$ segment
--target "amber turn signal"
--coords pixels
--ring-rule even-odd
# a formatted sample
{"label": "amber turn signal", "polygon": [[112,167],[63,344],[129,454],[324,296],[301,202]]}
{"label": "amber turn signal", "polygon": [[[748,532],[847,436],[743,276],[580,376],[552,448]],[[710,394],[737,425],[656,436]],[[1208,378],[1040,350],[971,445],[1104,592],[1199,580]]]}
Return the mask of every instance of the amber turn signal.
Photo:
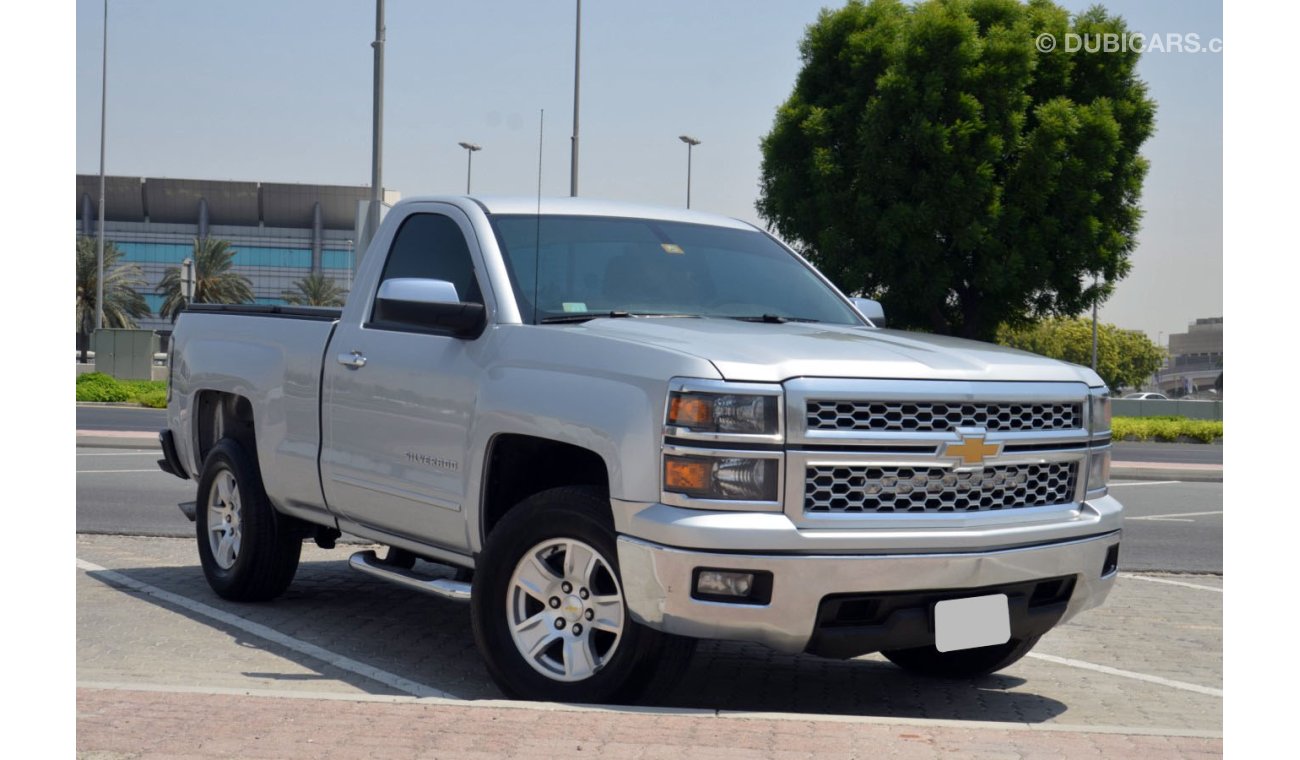
{"label": "amber turn signal", "polygon": [[670,490],[682,492],[702,492],[708,489],[712,467],[710,462],[697,459],[689,459],[669,456],[665,460],[665,486]]}

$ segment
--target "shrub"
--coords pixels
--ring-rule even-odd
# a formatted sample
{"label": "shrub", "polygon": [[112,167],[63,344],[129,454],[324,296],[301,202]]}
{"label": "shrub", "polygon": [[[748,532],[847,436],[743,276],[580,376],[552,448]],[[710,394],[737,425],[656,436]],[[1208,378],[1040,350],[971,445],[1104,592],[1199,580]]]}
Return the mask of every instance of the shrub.
{"label": "shrub", "polygon": [[1117,417],[1112,420],[1112,435],[1115,440],[1161,441],[1170,442],[1189,439],[1205,443],[1211,443],[1223,437],[1223,422],[1215,420],[1193,420],[1181,417]]}
{"label": "shrub", "polygon": [[156,389],[147,391],[133,397],[133,399],[145,407],[156,408],[167,408],[166,389]]}
{"label": "shrub", "polygon": [[130,395],[120,382],[108,375],[101,373],[87,373],[77,377],[76,384],[76,401],[105,402],[120,402],[129,400]]}
{"label": "shrub", "polygon": [[151,408],[166,408],[166,383],[162,381],[120,381],[107,374],[95,372],[79,375],[76,381],[77,401],[98,402],[123,402],[132,401]]}

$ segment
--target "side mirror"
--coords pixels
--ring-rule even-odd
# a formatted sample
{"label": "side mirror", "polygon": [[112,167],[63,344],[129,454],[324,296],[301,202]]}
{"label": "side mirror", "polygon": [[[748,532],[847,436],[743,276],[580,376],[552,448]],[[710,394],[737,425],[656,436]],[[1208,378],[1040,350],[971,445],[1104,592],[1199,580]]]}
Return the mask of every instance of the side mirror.
{"label": "side mirror", "polygon": [[393,278],[382,283],[377,296],[371,323],[378,328],[446,335],[470,339],[478,337],[486,326],[486,310],[482,304],[461,302],[454,284],[444,280],[412,278]]}
{"label": "side mirror", "polygon": [[878,301],[862,298],[851,298],[852,301],[861,315],[865,317],[869,320],[877,327],[881,328],[885,327],[886,323],[884,311],[882,306]]}

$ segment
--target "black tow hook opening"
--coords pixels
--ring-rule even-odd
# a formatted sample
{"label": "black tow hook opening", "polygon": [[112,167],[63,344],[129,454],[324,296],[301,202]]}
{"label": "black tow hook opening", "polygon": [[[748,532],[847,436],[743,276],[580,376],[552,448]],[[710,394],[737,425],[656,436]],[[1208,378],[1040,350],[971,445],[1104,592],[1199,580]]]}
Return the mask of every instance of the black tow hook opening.
{"label": "black tow hook opening", "polygon": [[1115,574],[1118,568],[1119,550],[1119,544],[1117,543],[1108,548],[1106,556],[1103,565],[1101,576],[1106,577]]}

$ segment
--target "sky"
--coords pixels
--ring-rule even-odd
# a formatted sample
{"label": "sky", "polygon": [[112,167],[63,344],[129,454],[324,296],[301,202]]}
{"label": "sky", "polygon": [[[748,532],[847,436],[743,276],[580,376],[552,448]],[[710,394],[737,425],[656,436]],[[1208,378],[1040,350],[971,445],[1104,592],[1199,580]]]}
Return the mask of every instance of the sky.
{"label": "sky", "polygon": [[[106,172],[117,175],[359,185],[370,182],[373,0],[225,0],[219,3],[166,0],[110,0]],[[843,3],[762,0],[662,0],[656,3],[587,0],[582,9],[579,194],[660,205],[685,205],[687,156],[682,133],[703,141],[693,152],[691,207],[762,223],[755,212],[761,156],[759,145],[799,71],[798,42],[821,8]],[[573,106],[574,1],[570,0],[486,0],[479,2],[387,1],[383,184],[408,196],[464,192],[467,160],[459,141],[482,144],[472,163],[474,193],[532,195],[537,192],[539,112],[544,109],[541,192],[568,196]],[[1131,273],[1101,310],[1102,320],[1146,332],[1163,343],[1197,317],[1222,316],[1222,303],[1222,54],[1149,52],[1138,67],[1157,103],[1156,132],[1142,150],[1151,163],[1141,202],[1145,212]],[[76,171],[98,173],[103,4],[98,0],[76,0]],[[1200,0],[1130,0],[1103,3],[1144,35],[1222,37],[1222,4]],[[1084,0],[1057,0],[1074,13],[1093,4]]]}

